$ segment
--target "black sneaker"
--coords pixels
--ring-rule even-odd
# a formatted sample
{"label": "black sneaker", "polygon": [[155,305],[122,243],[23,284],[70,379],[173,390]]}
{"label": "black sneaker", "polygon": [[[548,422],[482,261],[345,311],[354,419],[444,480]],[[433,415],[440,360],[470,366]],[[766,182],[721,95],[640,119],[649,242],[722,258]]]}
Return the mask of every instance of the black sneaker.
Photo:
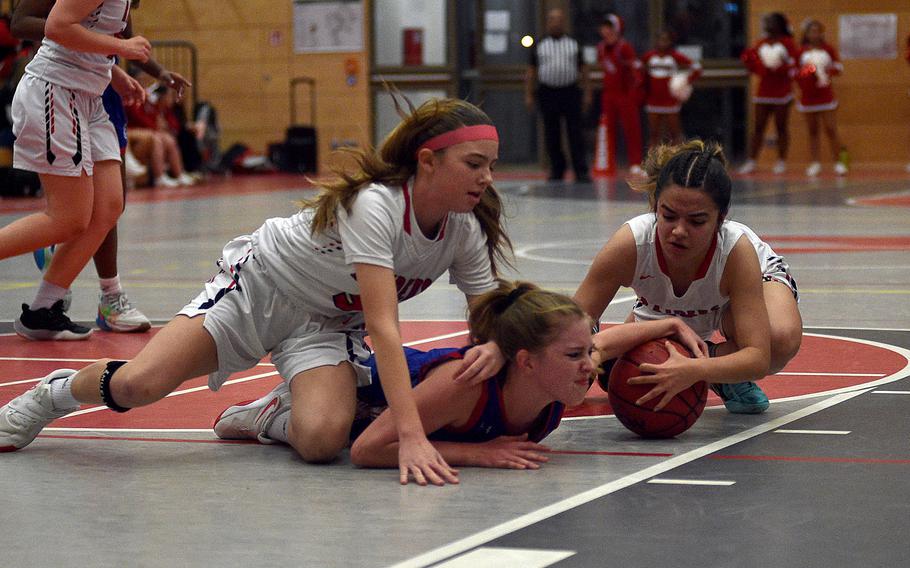
{"label": "black sneaker", "polygon": [[87,338],[92,334],[92,329],[72,322],[64,311],[64,300],[59,300],[50,308],[41,308],[37,310],[31,310],[27,304],[22,304],[22,314],[14,323],[14,329],[18,335],[30,340],[82,340]]}

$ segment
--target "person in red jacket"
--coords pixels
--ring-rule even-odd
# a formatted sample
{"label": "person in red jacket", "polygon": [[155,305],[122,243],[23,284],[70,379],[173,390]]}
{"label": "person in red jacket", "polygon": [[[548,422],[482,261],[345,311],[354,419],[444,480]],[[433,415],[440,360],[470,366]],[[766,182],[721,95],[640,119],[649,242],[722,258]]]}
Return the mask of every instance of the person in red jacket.
{"label": "person in red jacket", "polygon": [[603,40],[597,47],[599,64],[603,72],[602,113],[607,116],[611,143],[615,144],[617,125],[621,124],[625,137],[628,162],[632,175],[642,175],[642,137],[638,97],[641,91],[641,64],[632,46],[622,38],[623,28],[622,18],[614,14],[607,14],[600,27],[600,33]]}
{"label": "person in red jacket", "polygon": [[839,105],[832,88],[831,77],[842,73],[843,67],[836,49],[824,40],[824,26],[818,20],[808,19],[802,25],[803,33],[799,52],[797,81],[801,91],[800,99],[797,103],[797,110],[804,114],[807,121],[811,162],[806,171],[806,176],[815,177],[821,172],[819,123],[821,123],[829,140],[835,164],[834,170],[837,175],[845,175],[848,170],[847,164],[841,158],[845,151],[837,133],[836,110]]}
{"label": "person in red jacket", "polygon": [[692,92],[691,83],[702,73],[701,63],[695,62],[675,49],[674,35],[665,29],[658,37],[656,48],[645,53],[641,59],[644,68],[646,93],[645,108],[648,120],[649,140],[649,147],[653,147],[662,142],[664,129],[671,143],[677,144],[683,142],[683,134],[680,119],[681,104],[689,98]]}
{"label": "person in red jacket", "polygon": [[764,16],[762,22],[765,35],[755,46],[747,49],[742,53],[741,58],[748,70],[759,77],[759,86],[752,98],[755,110],[754,129],[751,139],[749,158],[739,169],[739,174],[747,174],[754,171],[758,155],[761,149],[768,120],[773,114],[777,135],[778,159],[773,168],[774,174],[783,174],[786,170],[786,161],[789,144],[788,120],[793,96],[791,82],[797,56],[797,49],[793,41],[787,18],[782,13],[774,12]]}

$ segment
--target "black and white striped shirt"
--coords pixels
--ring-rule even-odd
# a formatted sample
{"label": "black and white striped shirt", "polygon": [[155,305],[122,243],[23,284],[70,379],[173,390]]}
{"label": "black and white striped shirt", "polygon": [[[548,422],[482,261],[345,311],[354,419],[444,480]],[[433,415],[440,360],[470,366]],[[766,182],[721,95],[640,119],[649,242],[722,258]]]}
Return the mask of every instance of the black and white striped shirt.
{"label": "black and white striped shirt", "polygon": [[558,37],[548,36],[538,43],[536,49],[532,51],[531,60],[531,65],[537,68],[538,74],[538,80],[541,85],[555,88],[568,86],[576,83],[579,76],[579,70],[583,63],[581,50],[577,41],[566,34]]}

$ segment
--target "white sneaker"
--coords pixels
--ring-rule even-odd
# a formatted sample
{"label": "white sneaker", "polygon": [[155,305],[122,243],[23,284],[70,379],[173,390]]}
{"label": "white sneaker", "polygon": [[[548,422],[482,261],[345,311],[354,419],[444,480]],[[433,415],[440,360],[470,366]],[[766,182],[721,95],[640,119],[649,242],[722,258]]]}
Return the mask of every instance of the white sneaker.
{"label": "white sneaker", "polygon": [[132,306],[124,292],[112,294],[102,294],[99,302],[96,323],[101,330],[126,333],[147,331],[151,326],[149,319],[141,312]]}
{"label": "white sneaker", "polygon": [[787,167],[786,162],[782,160],[778,160],[773,166],[772,171],[775,175],[780,175],[786,172]]}
{"label": "white sneaker", "polygon": [[846,175],[849,171],[847,166],[841,162],[837,162],[834,166],[834,171],[836,175],[841,176]]}
{"label": "white sneaker", "polygon": [[190,186],[195,185],[196,179],[189,175],[185,171],[175,178],[181,186]]}
{"label": "white sneaker", "polygon": [[748,159],[737,171],[738,174],[743,175],[751,174],[755,170],[756,166],[756,162],[752,159]]}
{"label": "white sneaker", "polygon": [[164,174],[155,180],[155,187],[170,188],[175,188],[181,186],[180,182],[176,179],[171,177],[166,174]]}
{"label": "white sneaker", "polygon": [[79,407],[67,409],[56,409],[53,405],[50,384],[51,380],[65,378],[77,372],[71,369],[60,369],[49,374],[30,390],[12,400],[0,409],[0,452],[11,452],[25,447],[37,437],[41,430],[54,420],[75,411]]}
{"label": "white sneaker", "polygon": [[128,178],[133,178],[140,177],[146,174],[148,168],[140,162],[133,154],[127,146],[124,156],[124,161],[125,171]]}
{"label": "white sneaker", "polygon": [[215,434],[222,439],[253,439],[265,444],[272,444],[276,441],[268,437],[267,433],[269,428],[277,416],[289,411],[291,407],[291,395],[288,385],[283,381],[265,396],[257,400],[244,402],[228,407],[218,417],[213,426]]}
{"label": "white sneaker", "polygon": [[822,167],[819,162],[812,162],[807,168],[805,172],[807,177],[816,177],[820,174]]}

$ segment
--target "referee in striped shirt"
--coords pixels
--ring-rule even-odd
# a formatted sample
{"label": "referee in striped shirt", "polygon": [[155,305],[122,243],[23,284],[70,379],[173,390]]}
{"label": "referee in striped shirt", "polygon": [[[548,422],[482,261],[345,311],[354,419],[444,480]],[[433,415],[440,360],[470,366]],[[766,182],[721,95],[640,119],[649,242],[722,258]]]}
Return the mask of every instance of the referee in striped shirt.
{"label": "referee in striped shirt", "polygon": [[[562,9],[552,9],[547,13],[546,20],[547,37],[538,42],[531,54],[531,60],[525,83],[525,102],[529,110],[533,111],[536,85],[537,102],[543,120],[546,150],[550,161],[550,181],[559,181],[563,179],[567,164],[561,146],[561,120],[565,120],[567,135],[576,182],[590,182],[584,146],[582,126],[582,112],[590,107],[591,92],[580,46],[577,41],[565,34],[565,18]],[[578,88],[581,79],[582,89]]]}

